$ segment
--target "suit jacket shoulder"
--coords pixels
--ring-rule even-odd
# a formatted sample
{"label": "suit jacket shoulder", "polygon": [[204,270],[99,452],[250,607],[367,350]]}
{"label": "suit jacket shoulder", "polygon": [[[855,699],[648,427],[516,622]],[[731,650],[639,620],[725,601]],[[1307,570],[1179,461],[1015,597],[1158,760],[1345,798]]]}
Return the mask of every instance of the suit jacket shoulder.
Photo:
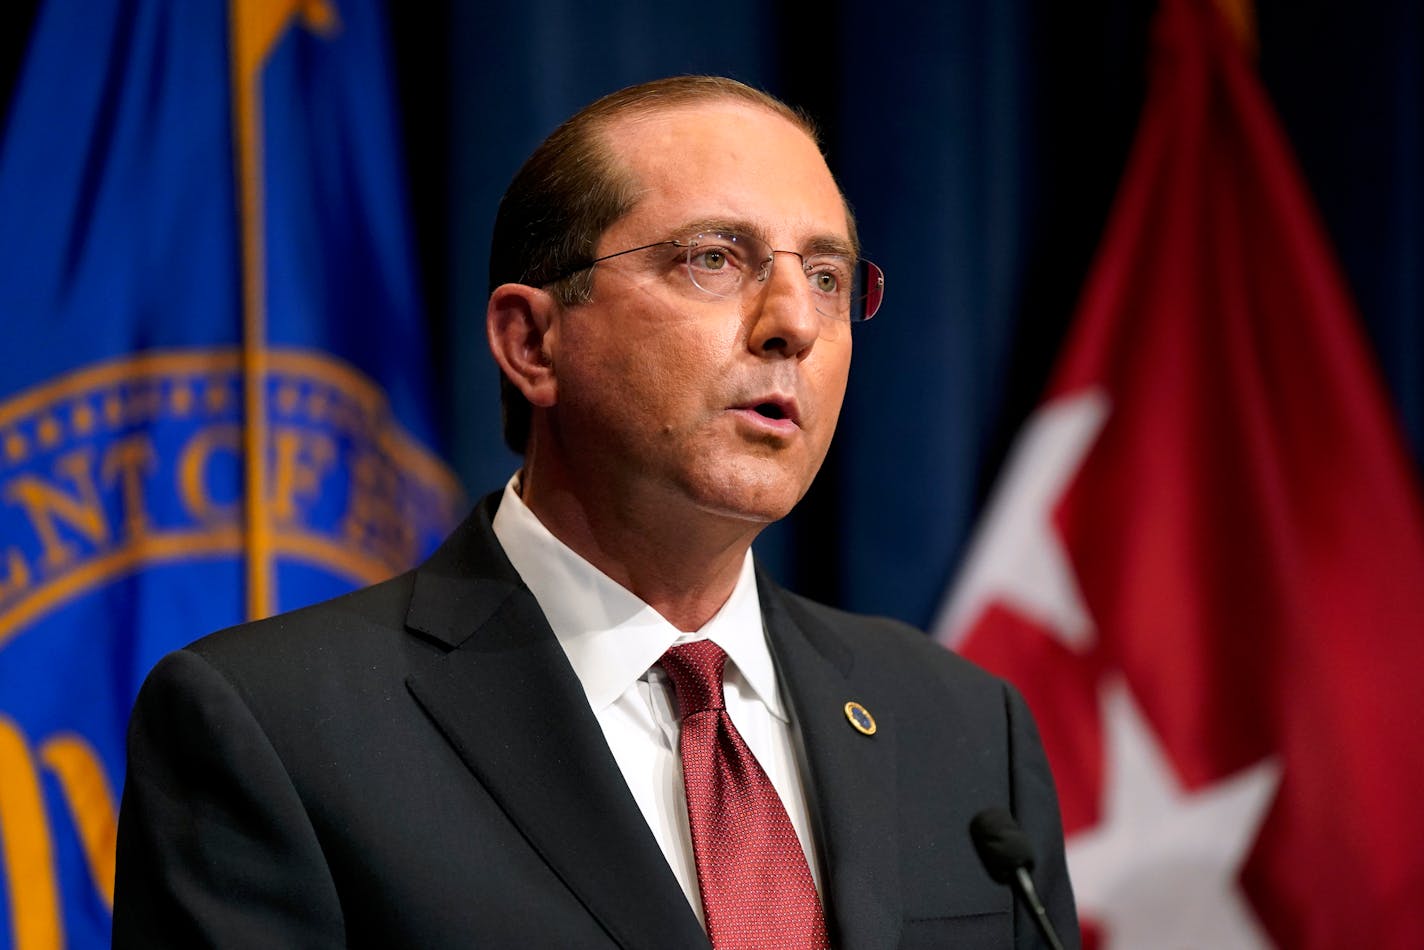
{"label": "suit jacket shoulder", "polygon": [[976,697],[1001,690],[1007,685],[1003,680],[957,654],[942,647],[917,628],[895,618],[854,613],[826,605],[781,588],[775,588],[775,596],[783,601],[788,612],[807,628],[822,627],[835,632],[853,653],[855,664],[864,664],[883,676],[916,680],[927,678],[957,690],[970,690]]}
{"label": "suit jacket shoulder", "polygon": [[316,606],[213,634],[163,659],[148,677],[131,717],[128,770],[120,819],[114,946],[417,946],[707,948],[704,934],[630,795],[572,670],[536,604],[494,542],[484,505],[419,570]]}

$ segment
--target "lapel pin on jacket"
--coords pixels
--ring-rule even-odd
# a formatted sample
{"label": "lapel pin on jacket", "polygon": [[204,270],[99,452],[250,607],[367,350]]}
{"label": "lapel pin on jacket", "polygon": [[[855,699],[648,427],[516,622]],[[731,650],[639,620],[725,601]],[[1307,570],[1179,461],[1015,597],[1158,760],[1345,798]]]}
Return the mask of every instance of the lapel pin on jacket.
{"label": "lapel pin on jacket", "polygon": [[844,711],[846,718],[857,731],[867,736],[874,735],[877,729],[876,722],[867,709],[858,702],[850,701],[845,704]]}

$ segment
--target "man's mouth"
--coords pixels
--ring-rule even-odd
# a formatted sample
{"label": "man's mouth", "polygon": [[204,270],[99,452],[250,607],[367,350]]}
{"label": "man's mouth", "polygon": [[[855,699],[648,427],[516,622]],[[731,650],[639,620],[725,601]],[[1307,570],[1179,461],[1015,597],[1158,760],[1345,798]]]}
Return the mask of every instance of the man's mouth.
{"label": "man's mouth", "polygon": [[800,427],[801,420],[798,407],[794,398],[774,396],[769,398],[755,398],[733,408],[744,414],[753,421],[760,420],[772,430],[788,433]]}

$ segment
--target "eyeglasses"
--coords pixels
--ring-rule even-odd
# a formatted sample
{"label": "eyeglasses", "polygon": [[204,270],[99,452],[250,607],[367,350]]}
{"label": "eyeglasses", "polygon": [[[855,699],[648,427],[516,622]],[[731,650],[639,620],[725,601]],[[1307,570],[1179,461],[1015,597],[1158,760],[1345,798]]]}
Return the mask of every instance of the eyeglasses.
{"label": "eyeglasses", "polygon": [[810,253],[775,249],[761,239],[748,234],[711,230],[680,239],[669,239],[605,255],[566,272],[548,282],[553,283],[613,258],[663,247],[677,249],[669,252],[667,280],[689,297],[731,298],[753,296],[771,276],[776,254],[791,254],[798,258],[812,290],[817,313],[852,323],[870,320],[881,306],[884,288],[884,272],[874,263],[835,253]]}

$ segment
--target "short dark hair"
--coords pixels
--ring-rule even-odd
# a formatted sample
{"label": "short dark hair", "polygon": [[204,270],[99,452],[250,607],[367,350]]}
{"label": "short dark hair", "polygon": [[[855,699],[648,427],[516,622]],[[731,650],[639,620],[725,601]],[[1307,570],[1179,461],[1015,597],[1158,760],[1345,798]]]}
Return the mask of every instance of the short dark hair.
{"label": "short dark hair", "polygon": [[[722,100],[742,100],[786,118],[820,145],[815,125],[804,113],[759,90],[729,78],[695,75],[665,78],[622,89],[596,100],[564,122],[537,147],[514,177],[501,200],[494,225],[489,266],[490,290],[506,283],[546,286],[564,306],[588,301],[592,288],[592,272],[585,269],[556,281],[552,280],[590,261],[602,232],[635,207],[638,185],[619,161],[604,131],[618,118],[659,112],[691,104]],[[507,377],[500,376],[504,442],[517,453],[525,452],[533,409]]]}

